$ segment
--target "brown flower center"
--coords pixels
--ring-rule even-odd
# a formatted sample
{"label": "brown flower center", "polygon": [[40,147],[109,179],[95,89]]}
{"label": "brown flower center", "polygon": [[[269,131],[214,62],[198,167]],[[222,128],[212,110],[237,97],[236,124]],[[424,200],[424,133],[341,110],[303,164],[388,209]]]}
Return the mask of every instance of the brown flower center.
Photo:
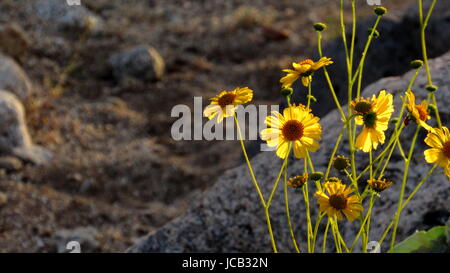
{"label": "brown flower center", "polygon": [[282,133],[284,137],[285,138],[289,141],[293,141],[298,140],[303,136],[304,131],[304,127],[302,123],[296,120],[288,120],[284,125],[282,129]]}
{"label": "brown flower center", "polygon": [[346,208],[347,206],[347,199],[344,195],[340,194],[334,194],[329,197],[329,204],[334,208],[338,210],[342,210]]}
{"label": "brown flower center", "polygon": [[447,141],[444,145],[442,150],[443,150],[444,155],[449,159],[450,159],[450,141]]}
{"label": "brown flower center", "polygon": [[372,109],[372,104],[364,101],[357,102],[354,108],[355,111],[364,114],[370,112]]}
{"label": "brown flower center", "polygon": [[426,108],[425,110],[425,107],[421,105],[417,105],[415,106],[418,111],[420,120],[425,121],[428,119],[428,112]]}
{"label": "brown flower center", "polygon": [[232,93],[229,93],[225,94],[218,99],[218,104],[222,107],[224,107],[233,103],[236,96],[236,95]]}
{"label": "brown flower center", "polygon": [[377,114],[374,112],[371,112],[364,114],[363,118],[364,124],[366,127],[370,128],[374,128],[374,127],[376,123],[377,118]]}

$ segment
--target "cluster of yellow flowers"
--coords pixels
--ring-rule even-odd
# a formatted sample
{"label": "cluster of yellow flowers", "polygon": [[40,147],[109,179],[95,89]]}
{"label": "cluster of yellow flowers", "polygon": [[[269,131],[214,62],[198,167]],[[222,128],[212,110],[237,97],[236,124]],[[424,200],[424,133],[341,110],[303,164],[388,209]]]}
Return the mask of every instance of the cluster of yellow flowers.
{"label": "cluster of yellow flowers", "polygon": [[[265,123],[270,127],[261,131],[261,139],[267,141],[268,147],[276,147],[276,155],[284,160],[289,154],[289,147],[292,145],[295,158],[306,158],[309,152],[316,152],[320,146],[317,142],[321,140],[322,128],[319,122],[320,118],[313,115],[311,109],[302,104],[296,105],[294,104],[284,109],[283,113],[273,111],[271,116],[266,117]],[[355,147],[365,152],[376,150],[379,144],[385,144],[385,132],[388,128],[389,121],[394,111],[393,96],[384,90],[369,98],[357,98],[351,102],[351,108],[355,115],[356,124],[364,127],[356,140]],[[441,129],[432,127],[426,123],[431,117],[428,111],[428,103],[424,100],[420,105],[416,105],[414,93],[409,89],[406,93],[407,102],[406,106],[410,114],[407,120],[413,120],[429,132],[424,142],[432,148],[425,151],[425,160],[429,163],[436,163],[445,169],[446,175],[450,177],[450,132],[445,126]],[[325,212],[332,217],[336,216],[341,220],[344,213],[351,222],[357,218],[363,209],[358,196],[348,196],[354,191],[341,183],[325,182],[323,187],[326,191],[317,191],[315,195],[319,197],[318,202],[321,211]],[[211,103],[204,111],[204,115],[210,119],[216,116],[218,124],[226,117],[233,116],[238,105],[250,102],[253,97],[253,90],[246,88],[237,88],[231,91],[223,91],[211,99]],[[289,74],[280,80],[284,88],[289,87],[297,80],[301,78],[303,85],[308,86],[312,79],[312,73],[322,67],[333,63],[330,58],[323,57],[318,62],[314,62],[310,59],[293,64],[294,70],[284,69]],[[392,182],[382,179],[370,179],[367,184],[374,190],[380,192],[391,186]],[[292,187],[299,187],[296,183],[294,178],[290,183]]]}
{"label": "cluster of yellow flowers", "polygon": [[[396,146],[399,150],[405,162],[405,167],[396,214],[380,240],[382,242],[393,225],[391,251],[395,242],[395,237],[401,211],[437,166],[442,167],[446,176],[450,178],[450,133],[447,127],[442,126],[434,94],[437,89],[432,83],[424,47],[424,61],[418,60],[412,62],[411,66],[416,69],[416,74],[411,80],[402,100],[402,105],[399,116],[395,121],[391,119],[394,112],[393,95],[386,90],[382,90],[368,98],[360,97],[362,72],[366,53],[372,39],[377,33],[376,28],[381,18],[387,11],[383,6],[374,9],[377,18],[368,39],[357,70],[352,71],[354,48],[352,43],[346,54],[349,82],[348,111],[345,115],[331,83],[330,78],[325,67],[334,63],[330,58],[322,56],[322,50],[320,46],[321,33],[327,26],[321,22],[313,25],[318,34],[320,59],[316,61],[309,59],[292,63],[292,68],[282,70],[286,75],[279,80],[282,87],[281,94],[286,97],[288,106],[282,112],[274,111],[264,120],[267,127],[260,132],[261,139],[276,150],[276,155],[284,161],[269,198],[265,199],[254,174],[242,138],[241,145],[253,182],[257,190],[264,210],[271,239],[273,250],[277,251],[270,220],[269,208],[280,178],[284,175],[286,213],[293,243],[297,251],[300,253],[291,224],[288,201],[287,187],[302,189],[305,202],[308,233],[308,252],[314,252],[318,227],[323,216],[328,215],[328,221],[324,236],[326,238],[329,225],[334,236],[337,251],[342,252],[343,248],[348,252],[352,251],[361,235],[363,250],[367,245],[369,236],[371,211],[376,198],[384,191],[392,186],[393,182],[384,177],[384,172]],[[319,117],[315,116],[311,108],[311,86],[315,72],[323,68],[332,95],[343,120],[343,128],[337,140],[325,174],[314,171],[314,165],[310,157],[310,152],[316,152],[320,147],[322,128]],[[222,122],[224,118],[233,116],[240,133],[238,121],[235,113],[238,106],[253,101],[253,90],[246,87],[222,92],[210,100],[211,104],[205,108],[204,115],[211,119],[217,116],[217,123]],[[421,128],[427,131],[427,135],[424,141],[430,148],[424,151],[425,162],[435,164],[404,202],[404,196],[410,162],[414,149],[416,139]],[[342,220],[345,216],[349,221],[360,220],[360,229],[351,247],[347,247],[340,234],[337,220]],[[416,97],[411,88],[419,71],[425,62],[429,85],[425,88],[430,92],[426,100],[416,105]],[[399,139],[401,132],[411,121],[418,125],[411,143],[410,151],[406,157]],[[308,105],[291,103],[292,87],[299,79],[303,86],[308,88]],[[319,209],[314,231],[310,217],[308,190],[309,181],[314,182],[316,187],[315,195]],[[287,179],[287,163],[292,150],[295,158],[303,159],[304,167],[303,173]],[[354,154],[357,149],[368,154],[370,162],[366,169],[358,174]],[[348,134],[350,159],[342,155],[335,155],[345,130]],[[384,150],[374,160],[372,152],[386,143],[386,132],[391,124],[397,124]],[[351,181],[350,185],[344,184],[340,178],[329,176],[331,166]],[[360,191],[358,181],[368,170],[370,175],[366,182],[364,191]],[[432,108],[439,128],[434,128],[427,123],[431,118]],[[370,194],[367,213],[363,214],[363,199]],[[353,99],[353,85],[358,79],[357,94]],[[348,47],[345,34],[345,26],[342,30],[344,45]],[[423,33],[426,25],[422,17],[420,22]],[[361,126],[360,133],[356,136],[357,126]],[[404,108],[409,112],[403,120]],[[343,13],[343,1],[341,0],[341,16]],[[426,42],[422,34],[422,45]],[[352,0],[353,8],[356,3]],[[351,167],[351,172],[347,171]]]}

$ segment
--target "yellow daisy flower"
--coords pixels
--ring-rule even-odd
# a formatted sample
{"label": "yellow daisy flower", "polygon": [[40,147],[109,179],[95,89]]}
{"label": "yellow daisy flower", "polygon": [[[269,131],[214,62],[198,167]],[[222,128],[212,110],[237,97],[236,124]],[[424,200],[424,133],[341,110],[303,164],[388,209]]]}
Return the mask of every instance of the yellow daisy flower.
{"label": "yellow daisy flower", "polygon": [[363,208],[359,199],[356,195],[348,196],[353,193],[353,189],[349,188],[344,184],[340,183],[326,182],[323,186],[324,191],[317,191],[314,195],[318,197],[319,210],[322,212],[326,212],[329,217],[337,217],[337,219],[342,220],[343,218],[343,213],[349,221],[352,221],[359,217],[363,209]]}
{"label": "yellow daisy flower", "polygon": [[416,105],[415,102],[415,97],[414,93],[410,90],[409,89],[406,93],[407,102],[406,106],[410,113],[414,121],[428,131],[432,130],[432,127],[427,124],[426,123],[427,120],[431,119],[431,117],[428,112],[428,103],[424,100],[422,101],[420,105]]}
{"label": "yellow daisy flower", "polygon": [[369,152],[373,149],[377,149],[379,143],[383,144],[385,141],[385,136],[384,131],[386,131],[388,127],[389,120],[391,116],[394,111],[393,102],[393,98],[392,94],[386,94],[386,90],[381,90],[377,98],[374,94],[371,100],[372,105],[371,110],[363,114],[359,114],[356,118],[356,124],[363,125],[362,133],[357,137],[355,146],[365,152]]}
{"label": "yellow daisy flower", "polygon": [[210,119],[214,118],[217,114],[217,123],[222,122],[223,118],[226,117],[233,116],[239,104],[244,104],[251,101],[253,97],[253,91],[247,87],[243,88],[237,88],[232,91],[222,91],[218,95],[211,99],[210,98],[211,103],[204,110],[204,115]]}
{"label": "yellow daisy flower", "polygon": [[320,146],[317,141],[321,139],[321,125],[317,122],[321,119],[312,115],[310,109],[301,104],[297,106],[293,105],[283,110],[283,115],[276,111],[271,112],[273,116],[268,116],[264,123],[270,127],[261,131],[261,139],[267,141],[268,147],[277,147],[276,152],[277,156],[284,159],[287,155],[289,150],[289,144],[293,143],[294,154],[296,158],[305,158],[307,154],[307,151],[315,152]]}
{"label": "yellow daisy flower", "polygon": [[444,168],[446,176],[450,177],[450,135],[449,131],[447,127],[442,127],[442,129],[435,128],[431,131],[430,131],[425,139],[425,143],[432,148],[424,151],[425,158],[426,162],[431,163],[437,163],[439,166]]}
{"label": "yellow daisy flower", "polygon": [[289,73],[284,77],[280,79],[283,88],[287,88],[291,86],[297,79],[301,77],[302,83],[304,86],[308,86],[312,79],[312,74],[317,70],[324,66],[330,65],[334,62],[329,58],[323,57],[316,62],[315,62],[310,59],[305,60],[297,63],[292,64],[294,70],[290,69],[284,69],[283,72]]}

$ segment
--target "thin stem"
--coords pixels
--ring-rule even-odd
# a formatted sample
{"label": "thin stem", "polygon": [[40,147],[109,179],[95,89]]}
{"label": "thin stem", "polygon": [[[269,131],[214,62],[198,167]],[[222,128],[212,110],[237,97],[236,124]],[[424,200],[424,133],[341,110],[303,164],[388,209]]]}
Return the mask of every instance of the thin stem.
{"label": "thin stem", "polygon": [[322,248],[322,253],[325,253],[326,249],[326,246],[328,234],[330,223],[330,219],[328,218],[326,227],[324,233]]}
{"label": "thin stem", "polygon": [[234,115],[234,117],[241,145],[242,151],[246,161],[251,177],[258,194],[260,198],[261,203],[263,207],[266,207],[266,203],[263,195],[257,181],[249,159],[246,150],[243,137],[242,138],[242,133],[239,124],[239,122],[236,115]]}
{"label": "thin stem", "polygon": [[326,213],[318,213],[314,229],[313,235],[312,252],[313,254],[315,251],[316,240],[317,236],[319,227],[322,219],[325,214]]}
{"label": "thin stem", "polygon": [[421,127],[417,125],[417,128],[412,140],[411,146],[408,155],[408,159],[405,163],[405,167],[399,199],[397,212],[395,217],[394,226],[391,243],[390,249],[392,250],[394,246],[395,242],[396,234],[398,226],[402,205],[402,203],[406,186],[409,170],[409,168],[414,150],[417,137]]}
{"label": "thin stem", "polygon": [[269,233],[271,241],[273,252],[277,253],[277,249],[272,229],[269,211],[269,208],[265,201],[255,176],[250,162],[247,154],[243,139],[241,130],[239,124],[239,122],[236,115],[234,115],[234,118],[239,136],[242,150],[249,170],[251,177],[259,196],[262,206],[263,206],[266,219],[267,226]]}
{"label": "thin stem", "polygon": [[357,235],[353,241],[351,246],[350,248],[350,252],[352,252],[357,243],[360,236],[362,232],[362,231],[366,229],[366,223],[370,217],[374,202],[372,198],[373,194],[371,197],[371,199],[369,205],[368,211],[364,219],[361,223],[360,228],[357,234]]}
{"label": "thin stem", "polygon": [[[284,168],[284,190],[285,204],[285,208],[287,217],[288,225],[290,232],[291,238],[294,245],[294,247],[297,253],[300,253],[300,251],[296,240],[295,237],[294,231],[292,227],[290,212],[289,207],[289,201],[287,185],[287,168],[288,167]],[[289,144],[290,148],[292,144]]]}
{"label": "thin stem", "polygon": [[305,204],[306,215],[307,221],[307,241],[308,253],[311,253],[312,247],[311,249],[312,241],[312,227],[310,213],[310,207],[308,189],[308,183],[305,183],[303,187],[303,193]]}
{"label": "thin stem", "polygon": [[[326,67],[323,67],[324,74],[331,93],[334,101],[341,115],[341,117],[344,121],[345,123],[346,118],[341,105],[337,97],[335,90],[331,81],[331,79],[327,70]],[[322,34],[319,30],[318,33],[318,50],[320,58],[324,57],[323,56],[321,42],[322,38]]]}
{"label": "thin stem", "polygon": [[[411,200],[421,187],[424,183],[431,175],[435,169],[438,165],[436,164],[434,164],[427,174],[419,183],[411,193],[402,205],[401,210],[403,210]],[[386,237],[391,228],[394,223],[395,217],[394,217],[384,232],[380,240],[379,239],[379,244],[381,245]]]}

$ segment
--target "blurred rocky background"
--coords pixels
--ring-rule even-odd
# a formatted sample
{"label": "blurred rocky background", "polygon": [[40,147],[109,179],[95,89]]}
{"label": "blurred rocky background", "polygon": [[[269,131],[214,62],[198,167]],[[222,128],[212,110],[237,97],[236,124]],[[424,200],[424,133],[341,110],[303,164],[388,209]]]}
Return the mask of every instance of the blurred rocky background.
{"label": "blurred rocky background", "polygon": [[[299,59],[316,57],[316,35],[311,27],[314,22],[321,21],[330,26],[324,36],[324,54],[337,61],[330,69],[340,97],[344,102],[342,73],[343,57],[338,39],[339,31],[338,0],[293,1],[285,0],[81,0],[81,6],[68,6],[65,0],[1,0],[0,8],[0,252],[64,252],[66,241],[79,240],[82,252],[105,252],[124,251],[135,244],[140,237],[151,234],[173,219],[184,214],[194,201],[203,198],[225,171],[242,163],[241,153],[235,141],[174,141],[169,132],[175,119],[170,117],[171,108],[179,103],[193,107],[193,96],[202,96],[204,105],[217,91],[243,85],[255,89],[255,104],[278,104],[281,70]],[[400,75],[409,70],[409,61],[419,58],[417,11],[413,0],[385,0],[389,13],[380,25],[381,37],[375,40],[367,62],[365,86],[383,77]],[[437,57],[449,50],[450,4],[439,0],[429,28],[430,57]],[[361,49],[374,18],[371,7],[364,1],[358,1],[358,23],[357,49]],[[313,91],[322,102],[314,111],[324,117],[333,107],[325,86],[318,84]],[[218,245],[213,251],[246,251],[246,247],[227,249]],[[171,248],[155,247],[140,251],[169,251]],[[253,155],[259,150],[255,143],[249,143]],[[245,212],[250,207],[245,205],[237,210]],[[299,95],[305,91],[297,86]]]}

